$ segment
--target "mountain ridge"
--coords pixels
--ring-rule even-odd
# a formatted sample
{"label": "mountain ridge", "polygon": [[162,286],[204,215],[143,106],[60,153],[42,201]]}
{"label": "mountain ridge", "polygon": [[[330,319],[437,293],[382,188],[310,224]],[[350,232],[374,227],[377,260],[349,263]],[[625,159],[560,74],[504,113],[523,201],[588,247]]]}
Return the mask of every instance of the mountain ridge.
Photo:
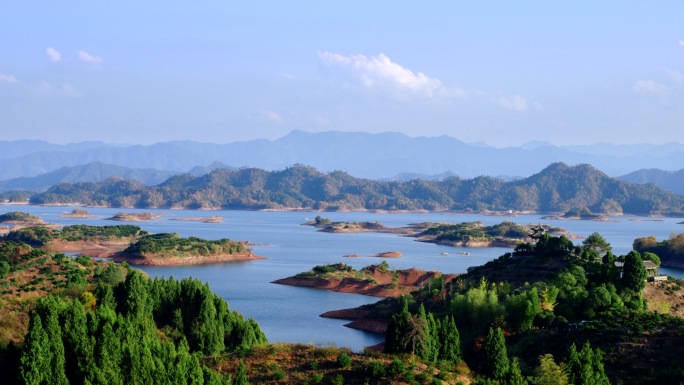
{"label": "mountain ridge", "polygon": [[684,145],[672,142],[661,145],[619,145],[555,146],[544,143],[530,142],[527,146],[499,148],[466,143],[450,136],[430,137],[410,137],[398,132],[373,133],[330,131],[317,133],[295,130],[280,138],[273,140],[260,139],[222,144],[181,141],[162,142],[149,145],[111,145],[99,142],[88,142],[66,145],[54,145],[40,141],[24,141],[20,147],[16,142],[0,142],[0,151],[4,160],[0,164],[0,180],[39,175],[66,166],[74,166],[97,161],[130,168],[149,168],[182,173],[198,165],[218,162],[236,167],[253,167],[268,170],[278,170],[297,163],[310,165],[325,172],[343,170],[359,177],[378,179],[391,178],[402,173],[433,175],[450,172],[465,178],[471,178],[482,175],[503,175],[528,176],[539,170],[540,166],[556,162],[571,164],[590,163],[612,176],[622,175],[642,168],[667,168],[674,164],[684,164]]}
{"label": "mountain ridge", "polygon": [[297,209],[327,211],[363,210],[496,211],[566,212],[573,209],[587,210],[594,213],[656,215],[680,215],[684,210],[684,196],[667,192],[652,185],[639,185],[612,178],[588,164],[572,166],[562,163],[553,163],[530,177],[510,182],[487,176],[465,179],[450,177],[440,181],[413,180],[407,181],[387,181],[356,178],[343,171],[322,172],[312,167],[298,164],[279,171],[269,171],[254,168],[218,169],[198,177],[187,174],[173,176],[159,185],[150,187],[132,180],[110,179],[97,183],[60,184],[30,198],[32,204],[78,204],[109,207],[156,208],[279,210]]}

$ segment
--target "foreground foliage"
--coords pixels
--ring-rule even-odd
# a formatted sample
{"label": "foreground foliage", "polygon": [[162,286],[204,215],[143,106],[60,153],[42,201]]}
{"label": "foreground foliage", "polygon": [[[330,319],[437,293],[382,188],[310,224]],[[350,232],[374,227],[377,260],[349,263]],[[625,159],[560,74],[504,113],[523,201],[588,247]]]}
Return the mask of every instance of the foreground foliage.
{"label": "foreground foliage", "polygon": [[[0,245],[0,264],[10,266],[0,284],[5,287],[0,302],[3,319],[0,323],[3,333],[0,342],[0,371],[4,374],[3,383],[39,384],[52,383],[128,384],[132,383],[161,384],[191,383],[232,384],[230,374],[210,370],[202,358],[232,352],[243,352],[267,341],[256,322],[228,309],[226,301],[211,292],[208,285],[192,279],[149,279],[139,272],[109,263],[91,261],[88,257],[73,259],[60,254],[52,255],[24,244],[5,242]],[[27,330],[22,328],[24,316],[29,318]],[[7,315],[15,313],[21,317],[9,319]],[[4,308],[14,308],[13,313],[4,313]],[[25,286],[26,279],[37,286]],[[17,337],[16,330],[25,332]]]}

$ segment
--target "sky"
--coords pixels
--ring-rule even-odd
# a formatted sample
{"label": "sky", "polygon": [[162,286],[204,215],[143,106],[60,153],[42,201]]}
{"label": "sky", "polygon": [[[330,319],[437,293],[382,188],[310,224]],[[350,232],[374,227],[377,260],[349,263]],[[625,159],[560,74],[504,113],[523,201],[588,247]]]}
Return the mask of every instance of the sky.
{"label": "sky", "polygon": [[388,1],[177,1],[64,1],[56,2],[4,2],[0,7],[0,140],[40,139],[55,143],[102,141],[110,143],[146,144],[174,140],[226,143],[264,138],[274,140],[296,129],[311,132],[336,131],[401,132],[411,137],[448,135],[466,142],[481,142],[498,147],[517,146],[534,140],[560,145],[608,142],[618,144],[684,142],[684,2],[676,1]]}

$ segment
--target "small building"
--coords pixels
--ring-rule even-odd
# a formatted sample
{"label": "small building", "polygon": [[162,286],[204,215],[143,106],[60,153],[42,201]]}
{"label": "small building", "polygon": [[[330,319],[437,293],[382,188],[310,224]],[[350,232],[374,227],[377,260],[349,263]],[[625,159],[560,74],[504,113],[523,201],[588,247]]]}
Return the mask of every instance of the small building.
{"label": "small building", "polygon": [[[663,281],[667,280],[667,276],[659,274],[659,266],[652,261],[648,260],[644,260],[643,263],[644,266],[647,271],[647,281]],[[622,278],[623,272],[622,270],[624,266],[624,262],[615,262],[615,266],[620,269],[619,277]]]}

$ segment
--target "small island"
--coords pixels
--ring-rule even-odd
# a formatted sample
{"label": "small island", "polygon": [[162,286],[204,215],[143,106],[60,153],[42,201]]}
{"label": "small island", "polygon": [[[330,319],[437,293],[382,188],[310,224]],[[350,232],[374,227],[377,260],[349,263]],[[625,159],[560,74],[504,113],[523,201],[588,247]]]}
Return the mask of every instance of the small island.
{"label": "small island", "polygon": [[[498,247],[513,248],[520,244],[530,240],[530,235],[533,229],[529,226],[523,226],[509,221],[505,221],[500,224],[491,226],[485,226],[479,221],[474,222],[464,222],[459,224],[439,223],[425,223],[412,225],[414,229],[425,229],[413,235],[419,241],[459,247]],[[544,230],[549,231],[551,226],[546,226]]]}
{"label": "small island", "polygon": [[133,222],[137,222],[153,220],[159,219],[161,217],[160,215],[148,212],[132,213],[120,212],[109,218],[105,218],[108,220],[121,221]]}
{"label": "small island", "polygon": [[73,209],[70,213],[66,213],[60,216],[63,218],[92,218],[96,216],[92,214],[88,211],[84,209]]}
{"label": "small island", "polygon": [[450,281],[458,275],[452,274],[444,274],[433,271],[425,271],[417,269],[396,270],[390,269],[388,263],[384,261],[382,263],[365,267],[361,270],[357,270],[343,263],[320,266],[316,266],[312,270],[290,277],[274,281],[273,283],[321,289],[347,293],[361,294],[380,297],[397,297],[409,293],[422,287],[436,278],[443,277],[446,282]]}
{"label": "small island", "polygon": [[[408,226],[397,228],[386,227],[378,222],[334,222],[330,219],[317,216],[314,220],[304,224],[319,228],[323,232],[337,233],[370,232],[392,233],[415,237],[419,241],[457,247],[495,247],[514,248],[518,245],[533,240],[530,236],[533,232],[533,225],[521,225],[508,221],[492,226],[484,226],[481,221],[465,222],[459,224],[426,222],[409,224]],[[570,238],[574,238],[567,230],[546,225],[538,225],[546,232],[555,235],[565,235]],[[386,255],[382,253],[374,256],[381,257],[398,257],[395,255]],[[354,253],[348,256],[356,256]]]}
{"label": "small island", "polygon": [[379,232],[386,233],[409,234],[413,232],[408,228],[393,228],[385,227],[381,222],[334,222],[330,219],[318,216],[313,220],[303,224],[316,227],[322,232],[337,233]]}
{"label": "small island", "polygon": [[195,237],[183,238],[177,233],[160,233],[142,236],[137,242],[132,244],[124,250],[111,256],[116,261],[125,261],[134,265],[159,266],[166,266],[189,265],[256,260],[265,258],[253,254],[251,249],[247,247],[245,242],[238,242],[227,239],[213,240],[207,240]]}
{"label": "small island", "polygon": [[212,216],[210,217],[188,217],[170,218],[170,220],[179,221],[192,221],[196,222],[213,223],[222,223],[224,219],[220,216]]}
{"label": "small island", "polygon": [[42,224],[46,224],[45,223],[42,218],[35,215],[23,212],[7,212],[7,213],[0,215],[0,223],[13,224],[26,226]]}

